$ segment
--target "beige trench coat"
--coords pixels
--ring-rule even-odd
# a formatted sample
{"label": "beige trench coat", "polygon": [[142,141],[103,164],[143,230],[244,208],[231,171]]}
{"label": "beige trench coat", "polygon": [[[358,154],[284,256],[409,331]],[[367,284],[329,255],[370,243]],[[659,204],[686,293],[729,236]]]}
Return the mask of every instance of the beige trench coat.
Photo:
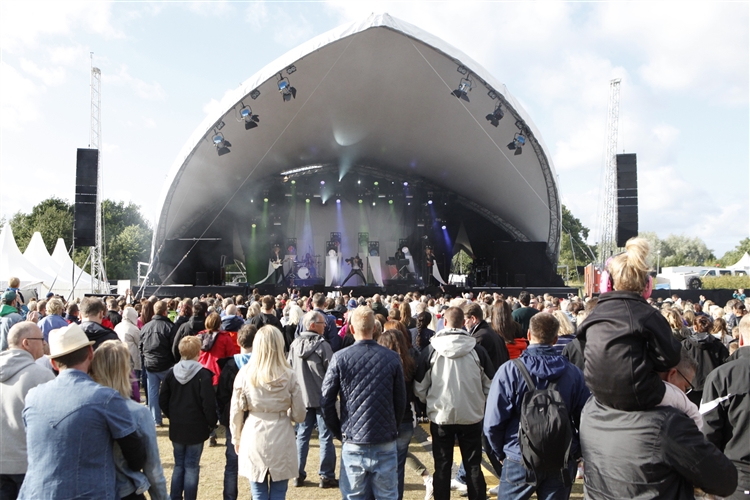
{"label": "beige trench coat", "polygon": [[[247,379],[249,365],[245,365],[239,372],[235,380],[230,413],[230,427],[233,443],[240,445],[238,454],[239,474],[255,482],[263,482],[269,472],[272,480],[277,481],[298,477],[298,463],[295,433],[291,420],[298,422],[304,421],[306,413],[299,385],[293,371],[289,370],[283,376],[269,384],[254,388]],[[248,418],[244,419],[244,411],[249,411]]]}

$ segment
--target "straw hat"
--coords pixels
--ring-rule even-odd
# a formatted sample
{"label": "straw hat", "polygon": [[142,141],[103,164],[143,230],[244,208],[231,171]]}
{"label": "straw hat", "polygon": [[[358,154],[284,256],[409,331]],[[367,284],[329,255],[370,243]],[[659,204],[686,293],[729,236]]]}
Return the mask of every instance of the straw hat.
{"label": "straw hat", "polygon": [[84,347],[93,345],[95,341],[90,341],[85,333],[78,324],[72,323],[66,327],[58,329],[52,330],[49,335],[50,354],[50,358],[56,358],[70,353]]}

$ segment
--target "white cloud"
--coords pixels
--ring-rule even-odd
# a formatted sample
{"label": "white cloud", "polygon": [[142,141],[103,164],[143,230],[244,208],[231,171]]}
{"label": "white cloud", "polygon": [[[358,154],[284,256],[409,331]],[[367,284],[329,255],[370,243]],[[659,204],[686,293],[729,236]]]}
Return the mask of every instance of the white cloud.
{"label": "white cloud", "polygon": [[47,90],[42,86],[37,85],[23,75],[8,63],[3,60],[0,64],[0,129],[21,129],[24,124],[33,122],[40,117],[39,106],[39,96]]}
{"label": "white cloud", "polygon": [[134,77],[130,74],[127,66],[123,64],[115,74],[103,72],[102,76],[102,80],[108,84],[121,85],[125,85],[131,88],[137,96],[143,99],[155,101],[162,100],[166,97],[166,93],[162,87],[158,82],[148,83],[138,78]]}
{"label": "white cloud", "polygon": [[268,16],[268,10],[266,2],[261,1],[259,2],[254,2],[249,4],[245,11],[245,20],[254,28],[258,29],[267,24]]}
{"label": "white cloud", "polygon": [[153,118],[147,117],[145,118],[144,119],[144,127],[149,129],[153,129],[157,127],[156,121]]}
{"label": "white cloud", "polygon": [[233,94],[234,90],[230,89],[226,90],[224,94],[220,100],[212,99],[203,105],[202,109],[207,116],[213,116],[225,111],[226,111],[227,107],[227,99],[230,94]]}
{"label": "white cloud", "polygon": [[23,71],[28,74],[42,80],[43,83],[48,86],[52,86],[61,84],[65,82],[65,72],[63,68],[59,67],[51,67],[41,68],[34,62],[21,57],[20,62],[20,66]]}
{"label": "white cloud", "polygon": [[104,1],[97,2],[79,1],[52,1],[34,2],[6,1],[0,3],[0,43],[5,51],[13,53],[34,48],[41,43],[41,38],[50,35],[67,35],[79,30],[100,35],[106,38],[118,38],[124,35],[110,23],[113,2]]}

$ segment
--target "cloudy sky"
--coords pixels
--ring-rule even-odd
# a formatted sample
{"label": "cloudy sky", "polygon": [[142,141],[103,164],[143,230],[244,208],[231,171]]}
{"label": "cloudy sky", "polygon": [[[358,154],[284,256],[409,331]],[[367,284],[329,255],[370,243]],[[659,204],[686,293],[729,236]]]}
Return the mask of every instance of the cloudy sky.
{"label": "cloudy sky", "polygon": [[597,209],[603,172],[609,80],[622,77],[619,151],[638,153],[641,231],[702,237],[718,257],[750,234],[750,166],[749,7],[747,2],[610,2],[590,3],[548,2],[323,2],[187,3],[41,2],[4,0],[0,5],[0,216],[8,217],[54,195],[73,200],[76,148],[89,145],[90,95],[90,52],[94,52],[94,64],[102,70],[104,197],[138,203],[152,221],[167,172],[190,134],[223,96],[272,60],[320,33],[375,12],[386,12],[436,35],[473,58],[503,83],[528,111],[550,149],[558,177],[563,202],[597,235]]}

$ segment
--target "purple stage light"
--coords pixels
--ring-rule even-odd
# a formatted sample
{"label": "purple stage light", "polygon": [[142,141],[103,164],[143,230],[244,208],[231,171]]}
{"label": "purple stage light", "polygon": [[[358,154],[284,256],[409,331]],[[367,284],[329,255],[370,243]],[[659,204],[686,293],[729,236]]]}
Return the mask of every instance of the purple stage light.
{"label": "purple stage light", "polygon": [[446,226],[444,225],[442,225],[442,229],[445,230],[446,228]]}
{"label": "purple stage light", "polygon": [[432,199],[431,201],[430,199],[428,202],[429,205],[432,205],[433,203]]}
{"label": "purple stage light", "polygon": [[340,198],[339,200],[338,198],[336,201],[337,204],[340,204],[341,202]]}
{"label": "purple stage light", "polygon": [[408,186],[408,182],[405,181],[403,184],[406,188]]}
{"label": "purple stage light", "polygon": [[323,180],[321,180],[320,183],[321,185],[325,185],[325,181]]}

